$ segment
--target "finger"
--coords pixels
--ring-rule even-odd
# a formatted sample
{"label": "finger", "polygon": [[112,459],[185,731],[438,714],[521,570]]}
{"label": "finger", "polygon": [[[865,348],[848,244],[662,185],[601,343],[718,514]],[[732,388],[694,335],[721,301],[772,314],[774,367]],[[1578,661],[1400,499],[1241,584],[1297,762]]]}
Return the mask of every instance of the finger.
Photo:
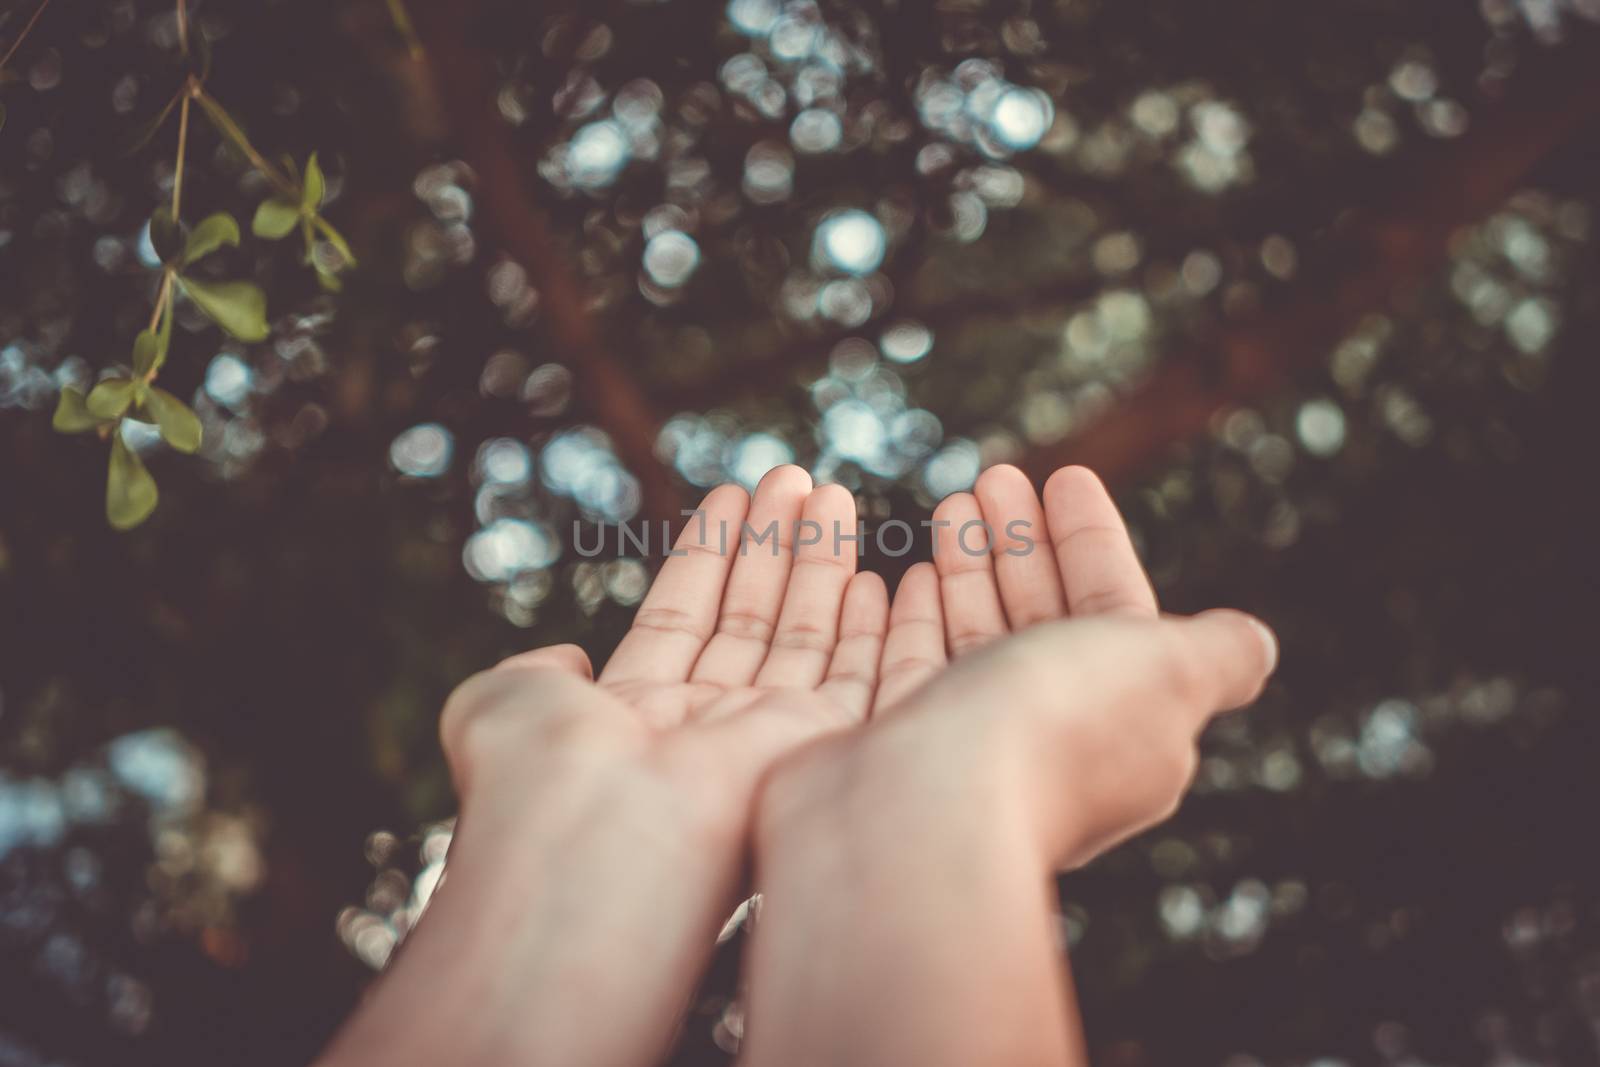
{"label": "finger", "polygon": [[918,688],[947,663],[945,629],[942,615],[939,576],[933,564],[920,563],[911,567],[902,578],[893,598],[883,649],[874,712],[878,714]]}
{"label": "finger", "polygon": [[1086,468],[1075,465],[1055,471],[1044,487],[1044,512],[1070,612],[1074,615],[1123,614],[1139,617],[1154,617],[1157,613],[1156,597],[1135,551],[1122,518],[1098,477]]}
{"label": "finger", "polygon": [[850,491],[837,484],[817,487],[805,500],[796,540],[795,554],[771,646],[755,678],[757,686],[815,688],[824,677],[837,640],[842,599],[856,565],[856,542],[842,539],[841,534],[853,538],[857,534],[855,501]]}
{"label": "finger", "polygon": [[772,470],[759,482],[743,528],[729,538],[739,546],[721,601],[715,633],[705,647],[691,673],[692,681],[734,686],[751,684],[764,660],[777,625],[792,562],[795,528],[812,485],[810,475],[800,467],[787,465]]}
{"label": "finger", "polygon": [[881,577],[870,572],[860,572],[852,577],[845,592],[840,615],[839,636],[820,691],[844,709],[853,721],[863,721],[869,712],[877,686],[879,669],[890,609],[887,589]]}
{"label": "finger", "polygon": [[733,559],[734,538],[730,531],[737,531],[744,518],[749,502],[741,487],[726,484],[709,493],[681,532],[671,554],[660,569],[629,630],[599,676],[604,685],[632,681],[681,682],[687,678],[715,627],[723,591]]}
{"label": "finger", "polygon": [[564,671],[586,680],[592,680],[594,676],[591,662],[586,652],[576,644],[566,643],[535,649],[514,655],[503,660],[491,669],[498,670],[553,668]]}
{"label": "finger", "polygon": [[[1045,742],[1055,729],[1047,724],[1088,723],[1109,714],[1100,725],[1145,734],[1141,746],[1160,749],[1182,728],[1186,744],[1216,714],[1254,701],[1277,662],[1277,645],[1269,629],[1254,617],[1232,610],[1212,610],[1191,618],[1175,617],[1147,620],[1112,617],[1061,620],[1036,626],[967,657],[942,672],[910,703],[918,708],[998,703],[1013,710],[1004,721],[1027,733],[1046,726],[1036,741]],[[1061,693],[1071,693],[1072,700],[1063,703]],[[1072,729],[1058,736],[1073,737]]]}
{"label": "finger", "polygon": [[933,515],[933,554],[940,581],[940,589],[949,655],[953,658],[1002,636],[1008,631],[995,577],[991,551],[992,532],[987,529],[976,499],[969,493],[951,495],[939,504]]}
{"label": "finger", "polygon": [[1190,618],[1171,620],[1189,647],[1190,662],[1180,676],[1194,691],[1190,695],[1202,712],[1202,722],[1216,713],[1241,707],[1254,701],[1277,665],[1278,647],[1276,637],[1267,625],[1252,615],[1230,609],[1214,609]]}
{"label": "finger", "polygon": [[1049,535],[1039,497],[1026,475],[1013,465],[997,465],[983,472],[973,489],[983,516],[994,534],[993,563],[1000,597],[1010,629],[1014,631],[1042,621],[1063,617],[1067,609],[1059,569],[1049,544]]}

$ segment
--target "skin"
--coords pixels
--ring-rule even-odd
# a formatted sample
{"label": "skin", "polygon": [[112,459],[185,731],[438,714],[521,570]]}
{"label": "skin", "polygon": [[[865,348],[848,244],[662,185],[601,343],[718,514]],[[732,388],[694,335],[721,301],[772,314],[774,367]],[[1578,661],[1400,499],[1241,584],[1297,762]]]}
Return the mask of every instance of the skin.
{"label": "skin", "polygon": [[910,573],[897,596],[887,647],[913,664],[869,724],[851,737],[824,741],[796,754],[774,770],[761,797],[755,847],[763,907],[751,948],[744,1062],[751,1064],[1087,1064],[1064,954],[1059,949],[1053,873],[1085,861],[1172,813],[1193,776],[1196,736],[1212,714],[1253,700],[1276,662],[1276,647],[1267,628],[1242,613],[1216,610],[1191,619],[1163,618],[1119,515],[1096,477],[1080,467],[1056,472],[1039,500],[1022,472],[1001,466],[984,472],[973,493],[947,498],[934,513],[957,528],[981,517],[999,534],[1014,517],[1030,519],[1039,550],[1021,554],[1016,539],[998,536],[988,557],[959,551],[953,538],[936,542],[934,568]]}
{"label": "skin", "polygon": [[[445,880],[368,1003],[336,1038],[323,1063],[645,1064],[657,1061],[669,1046],[685,1004],[747,882],[747,851],[759,782],[780,758],[824,734],[859,725],[870,711],[890,605],[881,578],[856,572],[853,542],[835,552],[830,531],[857,529],[853,497],[837,485],[814,488],[806,471],[788,465],[768,473],[751,498],[735,485],[713,489],[684,529],[619,647],[596,680],[583,650],[564,644],[515,656],[459,686],[443,710],[440,736],[463,805]],[[760,533],[776,519],[781,536],[738,550],[744,523]],[[817,544],[793,544],[796,520],[803,520],[824,532]],[[417,1025],[419,1019],[449,1019],[448,1027]]]}
{"label": "skin", "polygon": [[[629,632],[597,680],[581,650],[567,644],[523,654],[465,682],[446,703],[440,732],[463,805],[446,877],[395,962],[321,1062],[643,1064],[658,1061],[746,878],[752,845],[765,903],[752,954],[748,1062],[1081,1063],[1065,968],[1056,949],[1048,871],[1086,858],[1171,811],[1192,770],[1194,734],[1210,712],[1251,698],[1270,667],[1265,629],[1232,612],[1162,621],[1115,509],[1091,474],[1071,467],[1050,480],[1042,505],[1021,472],[998,467],[935,513],[960,525],[979,515],[998,530],[1019,516],[1050,537],[1030,554],[967,555],[951,540],[903,579],[891,611],[882,581],[855,571],[854,546],[825,532],[856,529],[851,495],[788,466],[771,472],[750,500],[735,486],[713,490],[658,575]],[[717,533],[776,521],[786,540],[738,551]],[[787,543],[796,518],[825,531],[818,544]]]}

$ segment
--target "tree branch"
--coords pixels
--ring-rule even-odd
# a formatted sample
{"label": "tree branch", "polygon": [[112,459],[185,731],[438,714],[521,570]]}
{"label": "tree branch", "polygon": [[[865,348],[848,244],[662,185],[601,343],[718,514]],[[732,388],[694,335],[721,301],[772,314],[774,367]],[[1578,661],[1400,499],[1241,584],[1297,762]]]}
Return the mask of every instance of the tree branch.
{"label": "tree branch", "polygon": [[1600,33],[1574,30],[1579,39],[1541,53],[1513,82],[1503,100],[1478,108],[1470,132],[1428,154],[1398,185],[1385,205],[1343,227],[1308,254],[1294,294],[1285,304],[1208,342],[1168,356],[1149,380],[1096,421],[1063,441],[1031,451],[1019,464],[1036,480],[1068,462],[1089,465],[1109,481],[1126,481],[1168,452],[1175,444],[1203,432],[1217,411],[1256,400],[1286,385],[1293,371],[1325,359],[1331,347],[1365,314],[1385,308],[1445,261],[1453,234],[1497,210],[1544,158],[1591,127],[1600,115]]}
{"label": "tree branch", "polygon": [[510,131],[496,113],[495,57],[469,40],[468,31],[480,6],[474,3],[429,3],[417,5],[412,13],[434,73],[437,89],[465,153],[478,178],[479,200],[490,222],[493,239],[526,270],[541,298],[551,333],[570,361],[583,394],[601,427],[611,436],[621,461],[640,479],[645,514],[653,519],[678,521],[685,502],[672,473],[654,453],[661,420],[637,384],[609,353],[588,310],[583,289],[566,267],[566,256],[556,247],[545,213],[532,201],[531,192],[538,187],[538,177],[522,166],[509,144]]}

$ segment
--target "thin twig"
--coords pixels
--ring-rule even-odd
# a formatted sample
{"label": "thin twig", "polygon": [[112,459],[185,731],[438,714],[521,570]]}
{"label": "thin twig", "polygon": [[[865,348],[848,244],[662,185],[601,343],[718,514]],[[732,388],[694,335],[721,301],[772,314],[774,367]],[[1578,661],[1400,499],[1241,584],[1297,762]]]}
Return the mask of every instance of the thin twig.
{"label": "thin twig", "polygon": [[221,105],[198,84],[191,85],[190,93],[201,106],[214,125],[240,149],[255,168],[259,171],[283,193],[292,198],[298,197],[300,191],[289,179],[275,168],[251,143],[242,130]]}
{"label": "thin twig", "polygon": [[173,270],[164,270],[161,284],[148,328],[153,332],[158,328],[162,314],[172,295]]}
{"label": "thin twig", "polygon": [[153,382],[158,376],[167,355],[166,347],[170,342],[170,328],[176,271],[169,267],[164,269],[161,285],[156,299],[148,329],[157,339],[157,355],[142,378],[147,383]]}
{"label": "thin twig", "polygon": [[45,10],[50,5],[50,0],[42,0],[35,11],[5,54],[0,60],[0,71],[3,71],[20,46],[32,30]]}
{"label": "thin twig", "polygon": [[181,198],[191,97],[185,93],[180,106],[180,119],[178,143],[173,184],[172,215],[174,221],[179,220],[181,208]]}
{"label": "thin twig", "polygon": [[1475,114],[1472,130],[1458,140],[1421,155],[1418,165],[1394,181],[1388,201],[1366,212],[1343,231],[1310,250],[1293,296],[1277,309],[1185,350],[1170,354],[1144,384],[1101,417],[1059,443],[1040,446],[1017,461],[1037,481],[1068,462],[1091,466],[1109,482],[1123,482],[1145,471],[1175,444],[1203,433],[1216,412],[1259,401],[1288,386],[1296,370],[1317,364],[1364,314],[1391,308],[1396,299],[1446,262],[1454,234],[1497,210],[1547,157],[1600,122],[1600,34],[1566,44],[1538,66],[1519,73],[1505,97]]}
{"label": "thin twig", "polygon": [[188,42],[188,31],[187,0],[177,0],[177,7],[176,11],[178,27],[180,50],[185,57],[189,51]]}

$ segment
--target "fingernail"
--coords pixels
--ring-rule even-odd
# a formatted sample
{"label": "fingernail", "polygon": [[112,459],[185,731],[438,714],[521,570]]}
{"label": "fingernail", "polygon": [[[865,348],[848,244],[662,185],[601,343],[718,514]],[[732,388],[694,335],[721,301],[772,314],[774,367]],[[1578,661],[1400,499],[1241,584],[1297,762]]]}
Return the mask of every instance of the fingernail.
{"label": "fingernail", "polygon": [[1275,669],[1278,662],[1279,652],[1279,646],[1275,634],[1265,623],[1253,616],[1246,616],[1247,620],[1258,635],[1263,644],[1266,655],[1266,672],[1269,676]]}

